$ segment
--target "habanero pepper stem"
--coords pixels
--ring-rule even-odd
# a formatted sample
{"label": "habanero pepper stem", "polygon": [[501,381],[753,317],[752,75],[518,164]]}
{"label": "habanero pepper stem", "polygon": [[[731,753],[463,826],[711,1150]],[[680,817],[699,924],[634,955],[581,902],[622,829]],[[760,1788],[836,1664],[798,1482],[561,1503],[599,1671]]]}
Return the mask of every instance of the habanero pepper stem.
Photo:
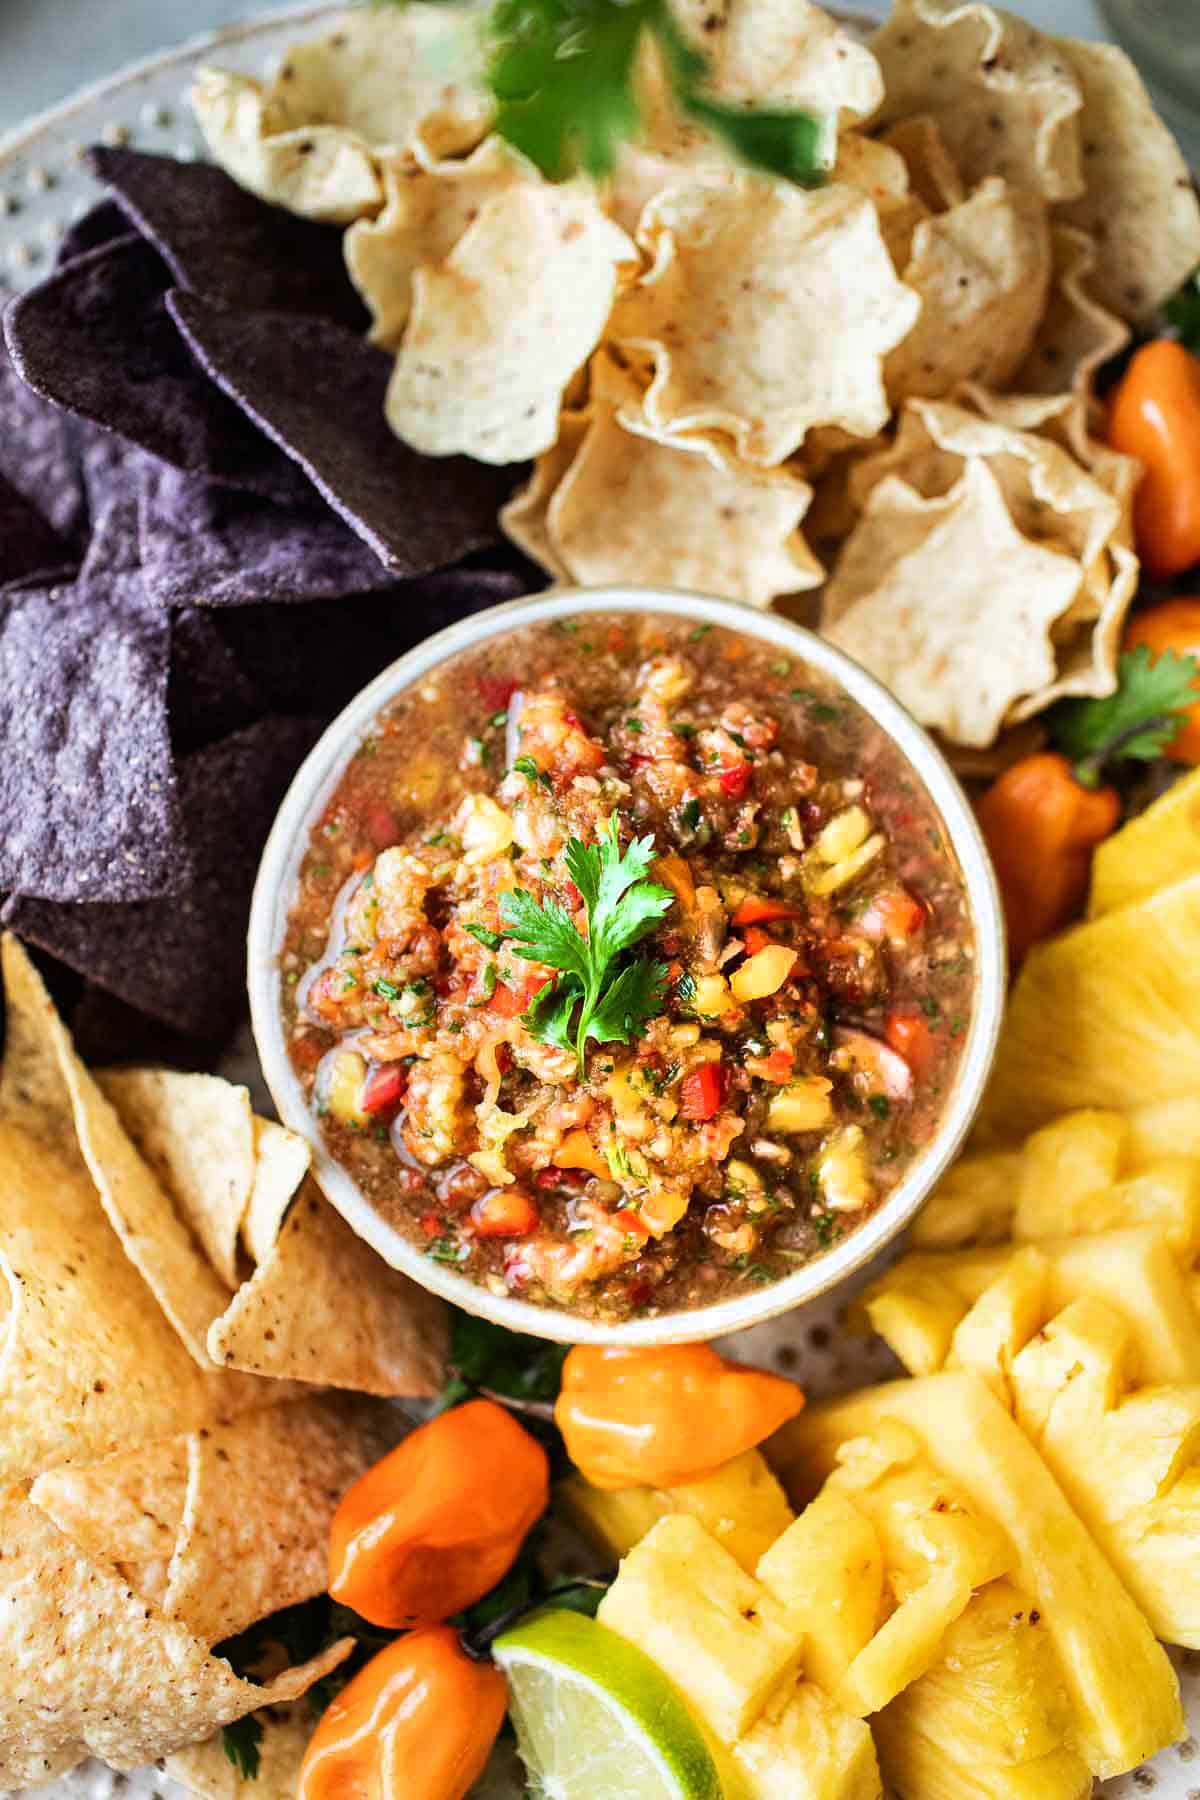
{"label": "habanero pepper stem", "polygon": [[759,1444],[801,1410],[805,1399],[798,1385],[779,1376],[727,1362],[706,1345],[686,1345],[647,1349],[602,1348],[576,1345],[566,1357],[555,1417],[571,1460],[593,1486],[609,1489],[641,1486],[674,1487],[702,1478],[719,1466]]}

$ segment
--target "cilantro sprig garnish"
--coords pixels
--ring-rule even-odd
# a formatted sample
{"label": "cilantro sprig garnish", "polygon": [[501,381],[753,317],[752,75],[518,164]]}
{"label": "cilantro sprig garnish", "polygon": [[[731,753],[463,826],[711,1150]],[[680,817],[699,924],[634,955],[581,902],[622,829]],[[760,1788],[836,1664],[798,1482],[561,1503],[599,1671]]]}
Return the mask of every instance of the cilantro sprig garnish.
{"label": "cilantro sprig garnish", "polygon": [[1200,676],[1200,665],[1195,657],[1168,651],[1158,656],[1144,643],[1120,656],[1117,690],[1103,699],[1061,701],[1049,714],[1050,733],[1058,749],[1072,761],[1076,778],[1084,786],[1096,788],[1108,763],[1119,760],[1151,761],[1162,755],[1176,738],[1197,698],[1196,683]]}
{"label": "cilantro sprig garnish", "polygon": [[1200,354],[1200,269],[1197,269],[1164,309],[1167,321],[1174,329],[1185,348]]}
{"label": "cilantro sprig garnish", "polygon": [[622,854],[614,813],[592,847],[573,837],[563,853],[567,869],[585,904],[588,929],[585,937],[563,905],[553,899],[541,902],[520,887],[502,896],[500,909],[506,937],[517,957],[546,964],[559,972],[537,992],[523,1019],[536,1037],[574,1052],[582,1075],[588,1041],[629,1043],[643,1024],[663,1009],[667,965],[644,957],[629,960],[627,952],[650,932],[675,900],[670,890],[645,879],[655,858],[654,837],[636,838]]}

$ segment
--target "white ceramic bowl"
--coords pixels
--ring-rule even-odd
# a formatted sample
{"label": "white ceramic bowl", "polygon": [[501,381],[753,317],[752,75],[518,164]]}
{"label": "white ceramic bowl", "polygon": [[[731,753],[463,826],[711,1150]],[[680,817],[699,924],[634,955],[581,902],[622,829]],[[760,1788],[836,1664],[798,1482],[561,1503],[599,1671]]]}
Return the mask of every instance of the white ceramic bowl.
{"label": "white ceramic bowl", "polygon": [[[460,1307],[513,1330],[569,1342],[639,1345],[709,1339],[756,1325],[816,1298],[862,1266],[902,1231],[959,1149],[972,1122],[992,1062],[1003,1008],[1006,963],[1002,915],[992,867],[967,799],[934,743],[892,696],[852,660],[786,618],[734,603],[680,592],[609,588],[555,591],[482,611],[438,633],[396,661],[364,689],[328,728],[297,773],[281,807],[264,851],[254,893],[248,941],[250,1001],[254,1034],[265,1077],[282,1121],[310,1141],[317,1182],[354,1230],[392,1266]],[[709,1306],[604,1325],[563,1310],[500,1296],[428,1257],[381,1217],[327,1147],[287,1054],[282,1021],[279,952],[311,828],[381,709],[447,659],[524,625],[611,611],[668,614],[728,628],[770,645],[822,672],[868,712],[909,761],[940,814],[963,871],[976,943],[974,989],[970,1023],[960,1065],[936,1135],[881,1207],[846,1239],[788,1277],[745,1295]]]}

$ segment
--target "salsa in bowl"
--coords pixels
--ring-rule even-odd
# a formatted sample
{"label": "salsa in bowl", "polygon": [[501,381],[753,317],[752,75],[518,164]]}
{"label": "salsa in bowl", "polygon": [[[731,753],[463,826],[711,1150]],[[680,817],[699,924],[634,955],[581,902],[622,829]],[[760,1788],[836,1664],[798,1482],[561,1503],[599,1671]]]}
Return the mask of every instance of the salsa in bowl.
{"label": "salsa in bowl", "polygon": [[967,802],[927,737],[858,666],[784,619],[693,596],[618,591],[549,594],[495,609],[449,629],[382,674],[329,730],[295,780],[264,855],[251,921],[251,1000],[260,1056],[282,1118],[313,1142],[319,1180],[351,1224],[394,1265],[467,1308],[543,1336],[628,1342],[706,1337],[758,1321],[814,1295],[864,1261],[906,1222],[965,1134],[991,1060],[1003,981],[1003,944],[994,887]]}

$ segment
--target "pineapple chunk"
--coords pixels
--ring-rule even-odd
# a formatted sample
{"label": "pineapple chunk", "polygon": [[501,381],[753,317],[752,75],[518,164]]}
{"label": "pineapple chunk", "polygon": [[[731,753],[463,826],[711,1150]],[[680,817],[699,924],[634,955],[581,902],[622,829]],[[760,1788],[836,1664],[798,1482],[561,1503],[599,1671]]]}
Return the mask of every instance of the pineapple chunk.
{"label": "pineapple chunk", "polygon": [[833,1083],[820,1076],[809,1076],[791,1083],[772,1096],[769,1102],[766,1122],[768,1131],[787,1134],[822,1130],[832,1123],[834,1114],[830,1093]]}
{"label": "pineapple chunk", "polygon": [[690,1514],[675,1514],[662,1518],[626,1558],[598,1610],[599,1620],[637,1645],[669,1675],[705,1723],[722,1742],[730,1743],[753,1726],[773,1692],[796,1674],[803,1647],[803,1629]]}
{"label": "pineapple chunk", "polygon": [[1135,1109],[1129,1115],[1130,1134],[1127,1155],[1127,1172],[1139,1172],[1163,1156],[1178,1154],[1200,1158],[1200,1095],[1186,1095],[1174,1099],[1146,1104]]}
{"label": "pineapple chunk", "polygon": [[779,1484],[759,1451],[751,1449],[699,1480],[668,1489],[642,1487],[619,1490],[600,1490],[574,1472],[559,1485],[555,1493],[559,1509],[602,1553],[618,1560],[627,1554],[661,1518],[674,1511],[692,1514],[750,1575],[764,1553],[788,1528],[795,1517]]}
{"label": "pineapple chunk", "polygon": [[772,1458],[790,1492],[801,1493],[834,1470],[842,1444],[872,1431],[881,1420],[897,1419],[918,1433],[932,1462],[952,1479],[982,1515],[991,1517],[1009,1536],[1016,1556],[1014,1579],[1031,1597],[1056,1648],[1071,1706],[1070,1746],[1102,1779],[1130,1769],[1182,1735],[1184,1724],[1176,1678],[1148,1623],[1071,1507],[1044,1462],[985,1382],[966,1372],[896,1382],[811,1409],[783,1428],[772,1440]]}
{"label": "pineapple chunk", "polygon": [[909,1237],[915,1247],[931,1249],[953,1248],[970,1243],[986,1244],[1003,1241],[1009,1234],[1021,1168],[1021,1154],[1015,1151],[991,1151],[969,1154],[954,1165],[940,1181],[914,1223]]}
{"label": "pineapple chunk", "polygon": [[994,1385],[1001,1398],[1007,1400],[1006,1376],[1017,1353],[1039,1329],[1048,1314],[1047,1293],[1050,1271],[1047,1259],[1031,1247],[1016,1252],[1000,1275],[966,1313],[955,1330],[946,1362],[946,1367],[973,1369]]}
{"label": "pineapple chunk", "polygon": [[1116,1182],[1110,1187],[1090,1194],[1075,1213],[1060,1205],[1051,1188],[1043,1190],[1044,1205],[1019,1208],[1014,1223],[1013,1238],[1035,1240],[1049,1236],[1093,1234],[1123,1227],[1153,1226],[1161,1230],[1174,1254],[1189,1268],[1200,1253],[1200,1161],[1186,1155],[1162,1156],[1138,1173]]}
{"label": "pineapple chunk", "polygon": [[827,1486],[759,1560],[757,1579],[800,1621],[805,1634],[805,1670],[827,1692],[834,1693],[851,1663],[875,1635],[883,1604],[883,1553],[874,1525],[849,1496]]}
{"label": "pineapple chunk", "polygon": [[1200,772],[1194,772],[1179,779],[1142,814],[1134,818],[1098,847],[1094,857],[1088,907],[1089,917],[1097,917],[1137,903],[1189,876],[1200,863]]}
{"label": "pineapple chunk", "polygon": [[950,1352],[954,1333],[970,1305],[934,1266],[941,1258],[916,1255],[903,1258],[867,1289],[848,1309],[847,1320],[852,1329],[872,1329],[882,1337],[912,1375],[934,1374],[943,1367]]}
{"label": "pineapple chunk", "polygon": [[1092,1794],[1092,1775],[1086,1764],[1063,1741],[1072,1719],[1053,1643],[1028,1596],[1004,1578],[983,1588],[949,1629],[935,1664],[872,1722],[888,1787],[902,1800],[1084,1800]]}
{"label": "pineapple chunk", "polygon": [[738,1777],[739,1800],[879,1800],[882,1789],[871,1729],[842,1710],[817,1686],[805,1681],[775,1697],[751,1730],[734,1745],[732,1758]]}
{"label": "pineapple chunk", "polygon": [[1087,1106],[1129,1111],[1148,1102],[1197,1094],[1200,1082],[1200,874],[1194,874],[1144,901],[1085,923],[1032,949],[1014,985],[996,1062],[980,1118],[981,1140],[1010,1144],[1063,1112]]}
{"label": "pineapple chunk", "polygon": [[[1128,1126],[1119,1114],[1092,1109],[1070,1113],[1034,1133],[1024,1144],[1013,1230],[1014,1237],[1067,1236],[1079,1229],[1077,1221],[1087,1216],[1087,1203],[1095,1193],[1115,1184],[1128,1135]],[[1057,1224],[1040,1231],[1029,1231],[1024,1225],[1031,1216],[1059,1219]]]}
{"label": "pineapple chunk", "polygon": [[1128,1330],[1110,1308],[1087,1298],[1066,1309],[1014,1361],[1011,1382],[1019,1421],[1162,1639],[1194,1649],[1200,1646],[1200,1384],[1174,1384],[1128,1392],[1131,1345]]}

